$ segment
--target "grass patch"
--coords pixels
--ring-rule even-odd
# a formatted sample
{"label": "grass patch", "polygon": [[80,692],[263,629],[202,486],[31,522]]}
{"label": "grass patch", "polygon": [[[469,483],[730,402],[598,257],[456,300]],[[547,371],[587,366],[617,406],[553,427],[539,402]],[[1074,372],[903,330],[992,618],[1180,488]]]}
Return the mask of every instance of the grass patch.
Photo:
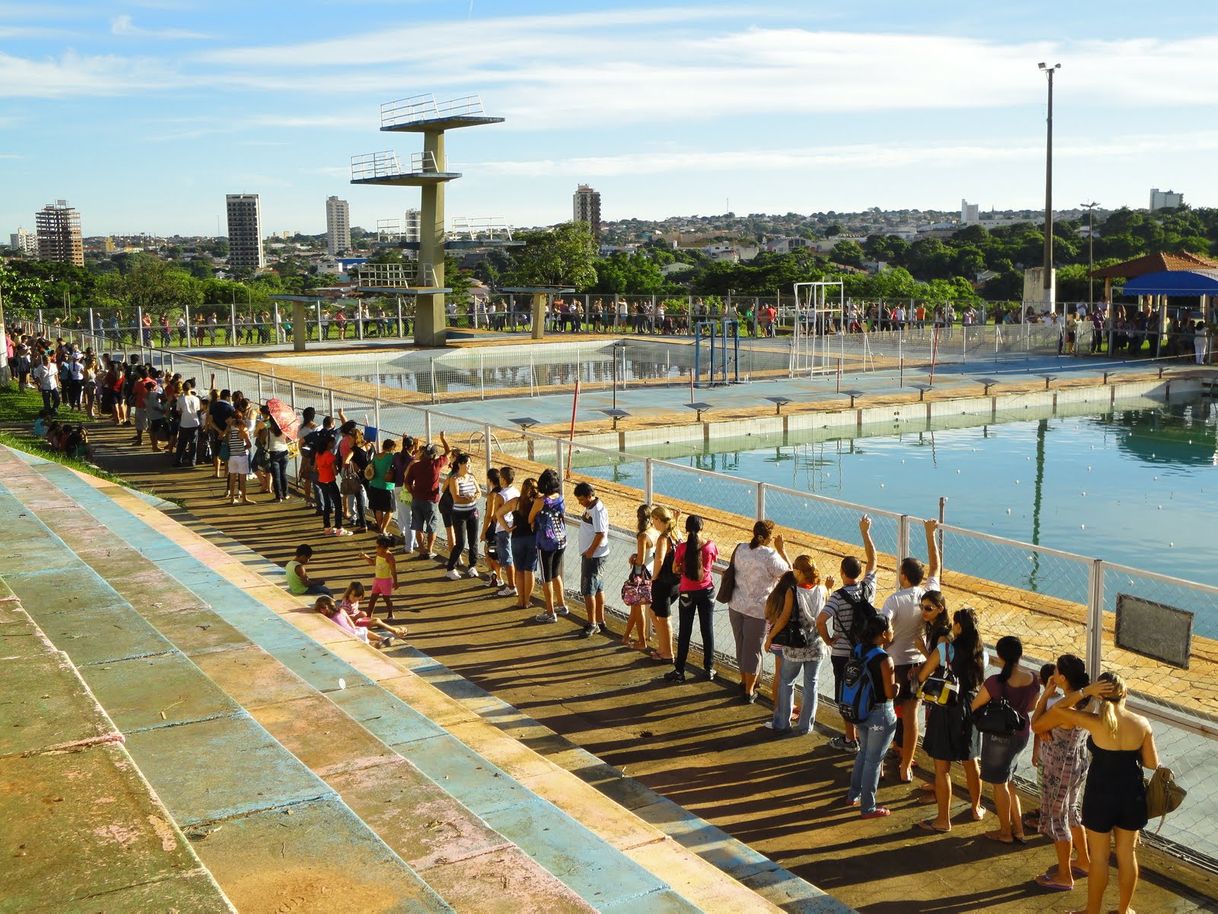
{"label": "grass patch", "polygon": [[0,387],[0,423],[26,423],[31,425],[43,408],[42,396],[35,390],[28,388],[22,391],[17,390],[16,384]]}
{"label": "grass patch", "polygon": [[[130,481],[86,461],[74,458],[53,450],[42,440],[29,433],[21,433],[8,430],[0,430],[0,445],[19,450],[130,489],[173,503],[179,507],[184,506],[181,501],[149,490],[134,484]],[[41,398],[39,397],[39,408],[41,408]]]}

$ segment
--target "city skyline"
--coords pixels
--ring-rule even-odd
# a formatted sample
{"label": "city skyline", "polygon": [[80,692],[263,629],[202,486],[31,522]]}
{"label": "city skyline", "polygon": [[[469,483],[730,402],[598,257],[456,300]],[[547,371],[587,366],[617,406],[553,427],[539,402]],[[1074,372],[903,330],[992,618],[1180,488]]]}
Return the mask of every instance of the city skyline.
{"label": "city skyline", "polygon": [[[921,5],[916,14],[891,1],[838,10],[792,11],[765,1],[741,10],[719,5],[587,6],[574,13],[556,2],[510,2],[494,7],[367,0],[348,5],[319,0],[252,8],[223,1],[139,0],[91,5],[0,3],[0,226],[12,233],[49,199],[68,198],[88,219],[88,234],[215,234],[225,195],[234,185],[261,196],[264,231],[323,232],[325,199],[333,194],[350,201],[350,224],[369,227],[418,204],[414,195],[348,185],[349,156],[387,147],[410,153],[400,137],[379,133],[379,103],[427,91],[441,99],[479,92],[488,113],[508,118],[493,130],[452,137],[449,162],[466,176],[447,201],[453,216],[502,216],[516,225],[552,224],[569,218],[572,186],[590,183],[606,196],[605,221],[723,212],[728,197],[737,213],[930,209],[951,211],[962,196],[988,209],[1036,209],[1043,188],[1044,82],[1036,61],[1062,62],[1055,95],[1055,201],[1062,210],[1096,199],[1106,208],[1145,207],[1148,187],[1179,189],[1191,206],[1218,205],[1210,166],[1218,131],[1198,128],[1218,104],[1218,79],[1209,63],[1218,47],[1218,10],[1191,0],[1150,21],[1127,4],[1033,2],[1014,10],[961,11],[940,1]],[[568,64],[554,47],[579,49]]]}

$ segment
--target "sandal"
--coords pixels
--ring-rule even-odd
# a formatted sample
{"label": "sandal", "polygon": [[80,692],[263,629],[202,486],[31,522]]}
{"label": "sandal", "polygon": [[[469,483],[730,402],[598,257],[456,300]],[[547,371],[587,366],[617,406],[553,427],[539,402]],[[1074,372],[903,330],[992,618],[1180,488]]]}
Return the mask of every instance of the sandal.
{"label": "sandal", "polygon": [[659,653],[659,651],[653,648],[646,652],[646,656],[651,660],[666,663],[673,663],[673,657],[665,657]]}
{"label": "sandal", "polygon": [[1063,891],[1068,892],[1073,890],[1073,884],[1068,885],[1058,882],[1051,878],[1046,874],[1039,874],[1034,881],[1038,887],[1054,891]]}
{"label": "sandal", "polygon": [[935,825],[932,820],[920,820],[916,823],[916,827],[924,831],[942,834],[947,834],[950,830],[950,828],[941,828]]}

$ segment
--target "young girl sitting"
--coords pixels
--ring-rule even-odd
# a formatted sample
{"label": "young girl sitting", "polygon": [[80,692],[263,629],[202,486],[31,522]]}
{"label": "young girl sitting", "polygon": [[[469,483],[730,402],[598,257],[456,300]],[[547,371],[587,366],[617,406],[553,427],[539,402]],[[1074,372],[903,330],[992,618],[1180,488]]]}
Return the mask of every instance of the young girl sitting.
{"label": "young girl sitting", "polygon": [[340,608],[330,596],[319,596],[315,602],[314,609],[324,615],[346,632],[378,648],[383,649],[393,646],[395,638],[403,640],[406,633],[404,628],[392,627],[379,622],[372,623],[378,628],[386,630],[388,634],[382,635],[372,631],[367,627],[357,625],[346,611]]}

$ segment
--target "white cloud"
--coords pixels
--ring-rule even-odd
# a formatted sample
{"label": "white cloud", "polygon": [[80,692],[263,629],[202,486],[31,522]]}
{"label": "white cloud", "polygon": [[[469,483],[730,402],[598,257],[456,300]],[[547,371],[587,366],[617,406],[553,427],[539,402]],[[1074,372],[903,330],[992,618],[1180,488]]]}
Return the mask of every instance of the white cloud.
{"label": "white cloud", "polygon": [[[706,151],[702,150],[668,151],[550,159],[450,163],[455,170],[464,167],[486,174],[519,177],[603,177],[636,176],[675,173],[806,171],[819,168],[855,168],[872,169],[919,165],[947,166],[1010,161],[1042,161],[1045,147],[1039,144],[944,144],[940,145],[884,143],[822,146],[815,149],[782,148]],[[1184,135],[1160,134],[1114,136],[1101,141],[1058,143],[1055,147],[1055,158],[1092,160],[1142,156],[1177,149],[1186,144],[1193,151],[1218,150],[1218,130]]]}
{"label": "white cloud", "polygon": [[212,36],[202,33],[184,29],[172,28],[151,29],[136,26],[132,16],[126,14],[115,17],[111,22],[111,33],[118,36],[146,39],[165,40],[209,40]]}
{"label": "white cloud", "polygon": [[18,57],[0,52],[0,97],[26,97],[49,98],[69,96],[91,96],[120,95],[146,91],[151,87],[162,88],[177,84],[178,79],[173,70],[159,60],[110,56],[83,56],[71,50],[58,57],[36,60]]}

